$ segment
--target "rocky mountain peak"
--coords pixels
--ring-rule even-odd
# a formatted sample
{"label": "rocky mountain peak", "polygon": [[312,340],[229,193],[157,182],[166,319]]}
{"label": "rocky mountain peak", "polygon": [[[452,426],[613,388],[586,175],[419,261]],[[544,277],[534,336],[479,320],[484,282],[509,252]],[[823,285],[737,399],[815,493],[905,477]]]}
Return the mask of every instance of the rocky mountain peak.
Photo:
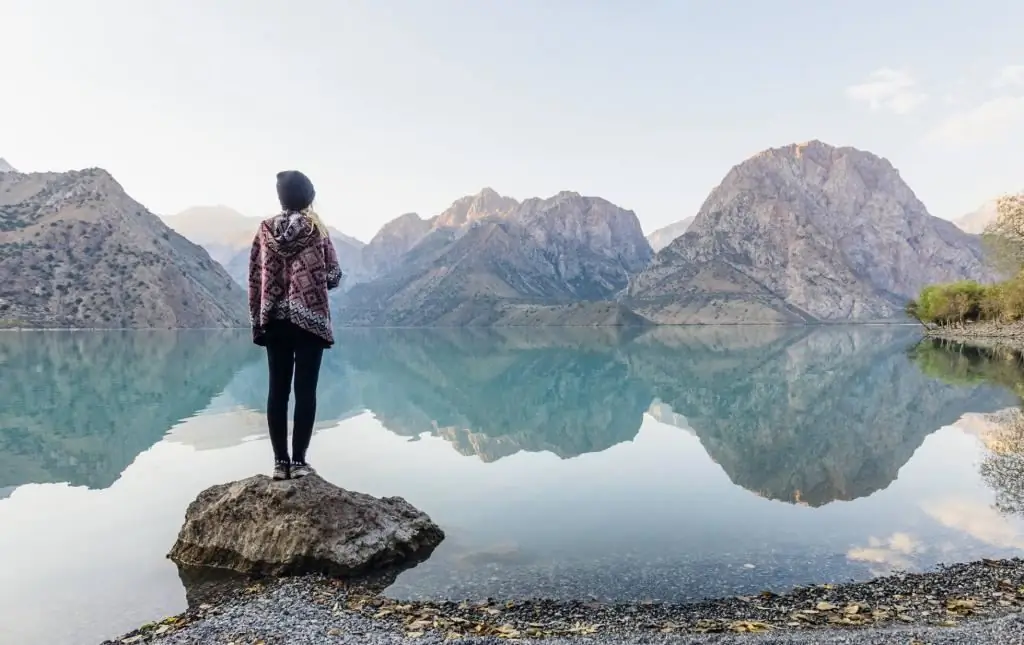
{"label": "rocky mountain peak", "polygon": [[435,218],[433,222],[433,227],[462,227],[484,218],[491,217],[509,217],[520,205],[514,198],[504,197],[489,187],[482,189],[479,193],[458,199],[447,209]]}
{"label": "rocky mountain peak", "polygon": [[6,172],[14,173],[19,172],[15,168],[2,157],[0,157],[0,173],[8,173]]}
{"label": "rocky mountain peak", "polygon": [[401,215],[383,225],[371,240],[371,246],[376,241],[403,235],[408,232],[413,231],[425,231],[429,226],[428,221],[423,219],[420,215],[414,212],[410,212]]}
{"label": "rocky mountain peak", "polygon": [[968,278],[988,281],[992,276],[984,265],[978,240],[959,231],[949,222],[932,216],[888,160],[866,151],[814,141],[765,150],[733,167],[707,198],[686,234],[662,249],[653,265],[633,281],[630,292],[641,312],[663,322],[722,322],[803,320],[883,319],[901,316],[903,304],[927,284]]}

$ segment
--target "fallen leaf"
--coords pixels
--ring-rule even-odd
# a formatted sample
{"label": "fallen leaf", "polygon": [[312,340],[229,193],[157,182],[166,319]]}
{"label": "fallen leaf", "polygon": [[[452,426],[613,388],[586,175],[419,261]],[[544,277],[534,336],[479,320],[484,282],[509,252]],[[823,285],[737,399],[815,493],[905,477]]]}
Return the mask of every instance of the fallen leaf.
{"label": "fallen leaf", "polygon": [[754,633],[767,631],[774,628],[772,626],[766,623],[758,621],[737,621],[730,624],[729,628],[733,631],[744,633]]}
{"label": "fallen leaf", "polygon": [[947,601],[946,606],[947,610],[959,613],[968,613],[973,612],[977,605],[977,601],[970,599],[954,599]]}
{"label": "fallen leaf", "polygon": [[500,638],[505,638],[512,639],[520,637],[520,632],[511,625],[507,624],[501,626],[497,628],[497,633],[496,635]]}

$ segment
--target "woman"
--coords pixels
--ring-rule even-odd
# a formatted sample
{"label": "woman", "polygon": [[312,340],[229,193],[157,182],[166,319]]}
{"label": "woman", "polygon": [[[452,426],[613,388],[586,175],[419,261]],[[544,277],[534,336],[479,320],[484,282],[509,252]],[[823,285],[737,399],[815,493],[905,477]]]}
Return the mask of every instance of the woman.
{"label": "woman", "polygon": [[[275,462],[272,476],[276,480],[300,478],[316,473],[306,460],[306,452],[311,439],[316,411],[316,390],[323,351],[334,343],[327,290],[338,287],[342,276],[335,250],[325,228],[312,208],[315,192],[312,182],[302,172],[291,170],[277,173],[277,190],[282,212],[260,224],[251,248],[249,274],[249,303],[253,342],[267,349],[269,373],[267,418]],[[291,454],[288,450],[287,411],[294,377],[295,403]]]}

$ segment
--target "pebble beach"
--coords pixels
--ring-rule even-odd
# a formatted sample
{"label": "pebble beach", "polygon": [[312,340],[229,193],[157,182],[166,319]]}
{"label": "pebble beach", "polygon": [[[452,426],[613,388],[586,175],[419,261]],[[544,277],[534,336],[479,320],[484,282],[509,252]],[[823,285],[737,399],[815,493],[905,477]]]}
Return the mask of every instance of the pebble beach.
{"label": "pebble beach", "polygon": [[678,643],[844,643],[859,644],[1024,643],[1024,559],[986,560],[949,566],[929,573],[891,575],[860,583],[799,587],[786,594],[767,593],[684,604],[608,604],[553,601],[409,602],[393,599],[358,584],[315,577],[294,578],[251,584],[194,607],[183,614],[151,623],[102,645],[183,644],[260,645],[434,643],[495,643],[511,641],[552,645],[584,643],[605,644]]}

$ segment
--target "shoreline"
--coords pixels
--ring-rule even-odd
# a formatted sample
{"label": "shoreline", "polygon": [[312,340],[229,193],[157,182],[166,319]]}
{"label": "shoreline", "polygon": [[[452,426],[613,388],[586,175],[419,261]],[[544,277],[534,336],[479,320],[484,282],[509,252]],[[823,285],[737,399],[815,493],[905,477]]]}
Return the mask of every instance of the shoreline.
{"label": "shoreline", "polygon": [[[919,327],[920,323],[901,321],[872,321],[820,321],[800,323],[793,322],[781,323],[757,322],[720,322],[634,325],[574,324],[465,325],[396,326],[384,325],[357,325],[339,324],[334,327],[334,331],[359,330],[423,330],[482,329],[533,328],[608,329],[649,329],[666,328],[745,327],[799,328],[844,327]],[[197,331],[226,331],[249,330],[250,326],[206,327],[81,327],[59,326],[54,327],[34,326],[0,326],[0,332],[113,332],[174,331],[178,332]],[[931,331],[925,330],[924,335],[932,335]],[[1024,329],[1020,337],[1024,343]]]}
{"label": "shoreline", "polygon": [[940,327],[925,329],[925,337],[948,342],[968,344],[987,349],[1003,348],[1018,351],[1024,351],[1024,323],[1018,322],[1009,324],[988,322],[978,322],[956,327]]}
{"label": "shoreline", "polygon": [[[468,602],[394,600],[362,584],[315,577],[291,578],[254,583],[171,617],[142,627],[101,645],[222,643],[274,645],[280,643],[439,643],[444,642],[495,643],[507,640],[553,645],[589,642],[613,644],[658,643],[749,642],[752,634],[760,634],[774,643],[804,643],[827,642],[857,643],[914,642],[907,637],[920,634],[956,636],[950,643],[1024,642],[1024,558],[1005,560],[985,560],[945,566],[927,573],[897,573],[862,582],[798,587],[787,593],[723,598],[683,604],[659,603],[604,604],[579,601],[528,600]],[[1019,635],[1022,641],[992,640],[991,632]]]}

